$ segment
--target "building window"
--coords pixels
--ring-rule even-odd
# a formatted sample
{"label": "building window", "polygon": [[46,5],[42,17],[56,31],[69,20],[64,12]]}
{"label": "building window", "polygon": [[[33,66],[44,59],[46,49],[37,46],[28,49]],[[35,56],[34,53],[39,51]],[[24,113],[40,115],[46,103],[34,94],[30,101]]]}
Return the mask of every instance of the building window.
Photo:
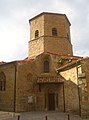
{"label": "building window", "polygon": [[35,38],[39,37],[39,31],[37,29],[35,32]]}
{"label": "building window", "polygon": [[67,34],[67,38],[69,41],[69,34]]}
{"label": "building window", "polygon": [[52,34],[53,36],[57,36],[57,29],[56,28],[52,28]]}
{"label": "building window", "polygon": [[47,61],[44,61],[44,73],[49,73],[49,61],[45,60]]}
{"label": "building window", "polygon": [[2,71],[0,74],[0,91],[5,91],[6,89],[6,77],[4,73]]}

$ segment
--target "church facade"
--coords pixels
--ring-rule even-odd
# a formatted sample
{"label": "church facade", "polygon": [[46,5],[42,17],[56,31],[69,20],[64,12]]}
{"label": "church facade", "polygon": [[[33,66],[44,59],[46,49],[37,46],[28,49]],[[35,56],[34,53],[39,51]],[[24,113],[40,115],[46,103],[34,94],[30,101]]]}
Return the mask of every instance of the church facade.
{"label": "church facade", "polygon": [[70,33],[70,25],[71,25],[66,15],[65,14],[51,13],[44,12],[40,14],[29,20],[30,28],[30,40],[28,43],[28,58],[24,59],[25,60],[14,61],[7,63],[1,62],[0,65],[0,110],[7,111],[19,112],[34,111],[55,111],[72,112],[78,114],[82,116],[88,116],[89,114],[89,61],[88,57],[86,58],[75,56],[73,56],[73,52],[72,47]]}

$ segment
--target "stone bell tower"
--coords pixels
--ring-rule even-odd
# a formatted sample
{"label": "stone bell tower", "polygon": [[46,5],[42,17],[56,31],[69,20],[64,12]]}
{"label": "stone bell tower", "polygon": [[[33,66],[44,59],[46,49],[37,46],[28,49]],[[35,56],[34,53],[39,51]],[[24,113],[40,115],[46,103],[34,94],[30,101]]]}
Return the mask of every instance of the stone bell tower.
{"label": "stone bell tower", "polygon": [[71,25],[68,19],[65,14],[51,13],[44,12],[36,16],[29,20],[30,26],[30,40],[28,46],[29,44],[28,54],[28,58],[32,58],[44,52],[47,52],[55,54],[64,55],[73,55],[71,40],[70,35],[70,25]]}

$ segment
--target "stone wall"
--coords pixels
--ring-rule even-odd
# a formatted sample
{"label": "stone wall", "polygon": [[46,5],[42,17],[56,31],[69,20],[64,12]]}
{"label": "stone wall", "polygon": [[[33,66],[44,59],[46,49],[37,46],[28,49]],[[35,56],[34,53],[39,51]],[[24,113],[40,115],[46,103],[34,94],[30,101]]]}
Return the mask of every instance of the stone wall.
{"label": "stone wall", "polygon": [[42,16],[40,16],[31,21],[30,22],[30,40],[34,40],[35,38],[35,31],[38,30],[39,30],[39,36],[43,36],[44,34],[44,15]]}
{"label": "stone wall", "polygon": [[[16,89],[17,87],[16,104],[16,111],[19,112],[24,111],[45,110],[49,110],[48,103],[48,94],[51,92],[55,94],[55,98],[56,100],[56,95],[58,95],[58,101],[57,105],[55,102],[55,109],[60,111],[64,111],[64,103],[63,88],[63,84],[59,83],[49,84],[51,83],[46,84],[42,84],[40,89],[39,83],[38,85],[37,81],[37,77],[42,76],[47,77],[54,76],[58,75],[55,73],[54,62],[55,60],[53,56],[48,54],[44,54],[46,53],[40,55],[32,62],[18,62],[17,67],[17,80]],[[44,66],[43,65],[45,59],[49,59],[50,61],[50,73],[44,73],[43,70]]]}
{"label": "stone wall", "polygon": [[41,38],[33,40],[34,41],[29,41],[28,50],[29,51],[28,54],[30,55],[27,55],[31,58],[29,59],[33,58],[38,55],[44,52],[44,40],[42,36]]}
{"label": "stone wall", "polygon": [[57,37],[63,38],[67,38],[67,33],[68,33],[70,37],[70,25],[65,16],[66,15],[62,15],[50,14],[52,15],[48,14],[45,14],[44,17],[44,35],[47,36],[52,36],[52,28],[55,28],[53,27],[57,28]]}
{"label": "stone wall", "polygon": [[82,72],[80,77],[80,74],[78,79],[80,82],[79,87],[80,85],[80,97],[81,111],[81,116],[86,118],[87,116],[89,119],[89,59],[84,59],[86,60],[81,61]]}
{"label": "stone wall", "polygon": [[69,112],[74,112],[79,114],[79,108],[80,110],[79,106],[80,108],[79,103],[79,96],[78,91],[79,93],[78,88],[77,74],[77,70],[75,66],[74,68],[72,68],[68,70],[61,72],[60,73],[65,79],[64,85],[65,95],[65,110]]}
{"label": "stone wall", "polygon": [[[43,52],[49,52],[62,55],[69,55],[67,54],[73,55],[71,40],[70,33],[70,25],[66,17],[65,16],[65,15],[47,14],[43,14],[45,15],[42,15],[36,18],[31,21],[30,22],[30,39],[28,47],[29,48],[28,51],[28,57],[31,58],[38,55]],[[52,33],[52,28],[56,28],[57,30],[57,36],[53,36]],[[35,38],[35,31],[38,30],[39,32],[39,37]]]}
{"label": "stone wall", "polygon": [[3,72],[5,74],[6,80],[6,87],[5,91],[0,91],[0,110],[5,111],[14,111],[14,93],[15,95],[14,91],[15,77],[15,67],[13,63],[10,64],[1,65],[0,68],[0,72]]}
{"label": "stone wall", "polygon": [[[31,61],[30,60],[26,61],[20,61],[16,62],[16,78],[15,75],[15,67],[12,63],[1,66],[0,65],[0,70],[4,72],[5,72],[6,77],[7,79],[7,83],[6,81],[7,88],[5,92],[3,91],[2,93],[0,90],[0,93],[2,97],[0,98],[1,102],[0,106],[1,104],[3,107],[4,105],[3,110],[13,111],[14,109],[14,91],[15,84],[14,80],[16,79],[16,96],[15,111],[18,112],[30,111],[39,110],[49,110],[48,96],[51,92],[52,93],[55,95],[55,110],[62,111],[67,111],[78,112],[79,110],[78,92],[77,83],[76,68],[73,68],[67,71],[61,73],[61,74],[64,78],[64,84],[62,83],[53,83],[41,84],[41,88],[40,86],[37,82],[37,78],[43,76],[41,77],[59,76],[55,71],[55,69],[57,66],[57,62],[58,56],[46,53],[44,53],[40,55],[36,57],[37,58]],[[50,71],[49,73],[45,73],[43,72],[44,64],[44,60],[45,60],[48,59],[50,63]],[[5,99],[5,104],[4,102]],[[63,81],[63,78],[62,79]]]}
{"label": "stone wall", "polygon": [[[34,96],[36,88],[35,84],[36,80],[35,82],[36,78],[34,77],[36,77],[35,66],[33,62],[18,62],[17,69],[18,73],[17,74],[16,91],[17,91],[16,100],[16,111],[18,112],[25,111],[34,110],[34,101],[35,103],[34,99]],[[31,104],[29,103],[29,99],[31,99]]]}

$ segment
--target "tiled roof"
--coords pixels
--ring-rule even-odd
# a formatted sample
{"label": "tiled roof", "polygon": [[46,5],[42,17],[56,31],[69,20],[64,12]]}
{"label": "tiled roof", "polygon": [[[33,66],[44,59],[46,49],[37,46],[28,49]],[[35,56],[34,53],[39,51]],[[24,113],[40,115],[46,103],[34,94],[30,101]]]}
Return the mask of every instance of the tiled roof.
{"label": "tiled roof", "polygon": [[61,67],[60,67],[56,70],[59,71],[59,72],[67,70],[76,66],[80,64],[81,61],[89,59],[89,57],[82,57],[79,59],[66,64]]}

